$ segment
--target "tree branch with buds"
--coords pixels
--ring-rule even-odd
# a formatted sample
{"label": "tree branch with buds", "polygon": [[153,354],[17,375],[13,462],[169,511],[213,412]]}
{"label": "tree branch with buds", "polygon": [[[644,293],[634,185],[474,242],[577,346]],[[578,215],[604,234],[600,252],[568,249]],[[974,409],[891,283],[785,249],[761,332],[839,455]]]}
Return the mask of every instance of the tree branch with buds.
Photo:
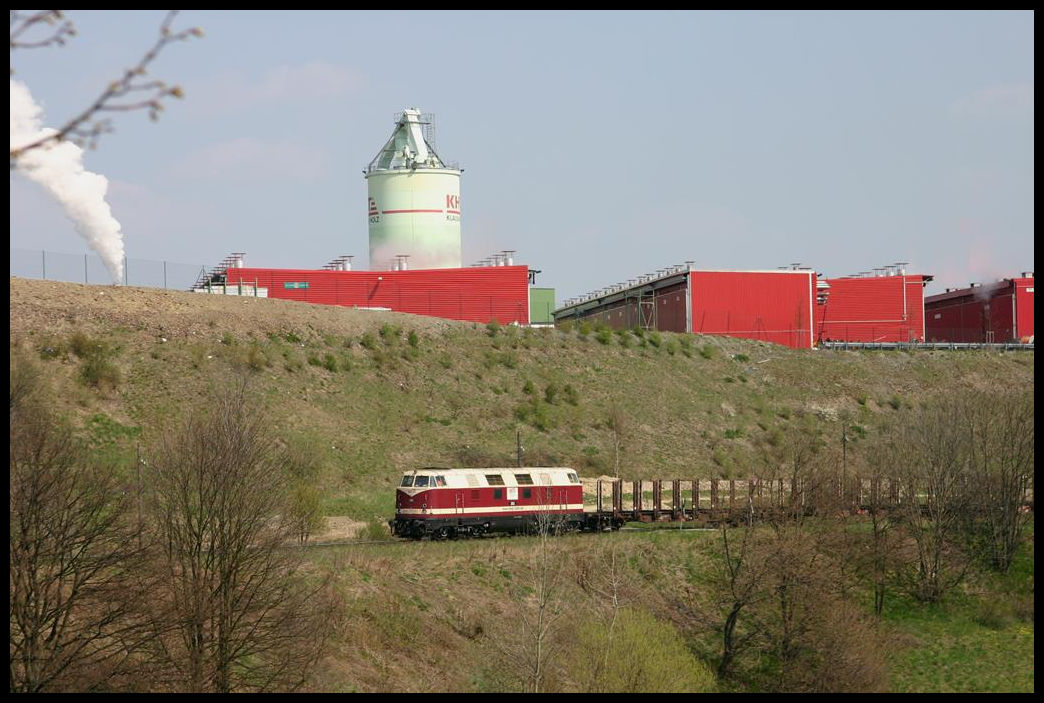
{"label": "tree branch with buds", "polygon": [[[71,118],[54,131],[31,142],[10,149],[11,166],[28,151],[69,139],[79,145],[95,148],[101,134],[113,132],[110,118],[98,118],[99,113],[147,110],[151,120],[157,120],[164,107],[163,101],[171,97],[181,99],[184,93],[179,85],[170,86],[162,80],[146,79],[147,69],[168,44],[204,35],[199,27],[176,31],[171,28],[178,11],[170,10],[160,25],[158,39],[137,64],[126,70],[120,78],[111,82],[101,94],[84,110]],[[59,10],[46,10],[28,14],[11,11],[11,52],[18,48],[36,48],[64,44],[67,37],[76,36],[75,25]],[[30,38],[44,28],[49,28],[49,33],[40,38]]]}

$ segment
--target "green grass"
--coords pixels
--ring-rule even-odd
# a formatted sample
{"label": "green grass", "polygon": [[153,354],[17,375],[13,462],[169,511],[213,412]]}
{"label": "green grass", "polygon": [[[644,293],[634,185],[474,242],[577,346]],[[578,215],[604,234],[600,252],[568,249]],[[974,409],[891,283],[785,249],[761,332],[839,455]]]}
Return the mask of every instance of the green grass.
{"label": "green grass", "polygon": [[902,692],[1034,692],[1034,629],[1032,616],[1033,570],[1032,527],[1028,531],[1029,541],[1020,552],[1009,573],[974,572],[967,583],[951,592],[938,604],[922,604],[902,595],[886,600],[885,620],[901,633],[908,646],[899,648],[891,656],[893,691]]}

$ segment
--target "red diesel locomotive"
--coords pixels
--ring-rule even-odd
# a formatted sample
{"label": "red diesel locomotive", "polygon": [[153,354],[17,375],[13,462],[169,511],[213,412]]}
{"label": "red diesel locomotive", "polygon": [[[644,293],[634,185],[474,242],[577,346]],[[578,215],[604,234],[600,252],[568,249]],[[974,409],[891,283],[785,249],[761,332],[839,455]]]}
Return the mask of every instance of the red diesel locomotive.
{"label": "red diesel locomotive", "polygon": [[428,467],[404,473],[396,494],[396,516],[390,523],[394,535],[418,539],[423,537],[446,538],[501,532],[534,532],[545,524],[557,530],[597,529],[602,526],[598,516],[584,511],[583,490],[579,477],[573,469],[556,467],[486,468],[466,469]]}

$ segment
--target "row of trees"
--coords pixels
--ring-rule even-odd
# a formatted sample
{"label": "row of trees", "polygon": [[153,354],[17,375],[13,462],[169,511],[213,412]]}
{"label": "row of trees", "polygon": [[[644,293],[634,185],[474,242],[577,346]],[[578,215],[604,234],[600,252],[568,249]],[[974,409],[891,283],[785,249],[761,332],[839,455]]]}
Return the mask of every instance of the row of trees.
{"label": "row of trees", "polygon": [[838,489],[840,465],[812,425],[791,432],[777,446],[765,448],[761,475],[784,480],[797,488],[777,510],[758,509],[752,498],[744,526],[721,529],[720,575],[714,595],[692,596],[690,607],[700,628],[710,626],[721,632],[717,675],[725,681],[738,675],[756,679],[760,687],[788,691],[881,691],[888,685],[884,654],[889,649],[883,629],[865,614],[857,596],[873,592],[874,614],[881,617],[889,590],[898,589],[922,602],[938,602],[974,568],[1008,571],[1020,546],[1032,499],[1034,418],[1032,394],[977,392],[939,398],[900,415],[863,445],[863,469],[875,486],[896,488],[899,502],[885,490],[869,491],[869,502],[854,515]]}
{"label": "row of trees", "polygon": [[216,394],[179,425],[168,427],[139,468],[140,478],[98,463],[78,440],[69,424],[56,417],[45,380],[31,361],[11,361],[10,445],[11,691],[136,689],[205,692],[292,690],[301,685],[319,656],[336,613],[326,582],[302,571],[287,543],[300,532],[287,505],[289,469],[241,384]]}

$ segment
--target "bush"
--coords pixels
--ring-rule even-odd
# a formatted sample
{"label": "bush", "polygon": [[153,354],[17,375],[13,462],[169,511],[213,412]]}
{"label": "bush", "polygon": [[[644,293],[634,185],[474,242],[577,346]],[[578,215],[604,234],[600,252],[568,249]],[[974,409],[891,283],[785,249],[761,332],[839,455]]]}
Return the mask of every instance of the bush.
{"label": "bush", "polygon": [[700,348],[699,353],[701,357],[708,360],[713,359],[716,355],[716,349],[709,344],[705,344]]}
{"label": "bush", "polygon": [[487,334],[491,337],[496,337],[500,333],[501,329],[501,324],[495,319],[493,319],[488,322],[486,326]]}
{"label": "bush", "polygon": [[648,341],[653,347],[658,348],[660,347],[663,341],[663,338],[659,331],[653,330],[648,333]]}
{"label": "bush", "polygon": [[579,403],[579,392],[572,386],[567,384],[563,390],[563,395],[567,403],[573,406],[577,406]]}
{"label": "bush", "polygon": [[368,524],[357,533],[356,538],[361,541],[378,541],[388,539],[390,535],[390,529],[385,521],[375,518],[366,523]]}
{"label": "bush", "polygon": [[597,341],[604,345],[606,345],[610,343],[612,339],[612,333],[611,329],[607,328],[601,328],[596,332],[595,337]]}
{"label": "bush", "polygon": [[402,330],[400,328],[389,323],[385,323],[380,327],[379,332],[381,339],[387,344],[393,344],[398,341]]}
{"label": "bush", "polygon": [[115,388],[119,384],[121,377],[119,370],[108,356],[96,355],[86,358],[81,368],[81,379],[90,386]]}
{"label": "bush", "polygon": [[555,404],[556,402],[558,392],[558,388],[556,384],[552,382],[545,389],[544,397],[546,402],[549,404]]}
{"label": "bush", "polygon": [[79,358],[86,358],[97,343],[92,340],[85,333],[77,331],[70,336],[69,344],[69,348],[72,353]]}
{"label": "bush", "polygon": [[415,330],[410,330],[408,337],[408,342],[409,346],[415,349],[419,347],[419,337]]}
{"label": "bush", "polygon": [[251,345],[247,353],[246,361],[249,368],[255,371],[259,371],[269,366],[270,364],[268,357],[257,343]]}
{"label": "bush", "polygon": [[287,510],[298,540],[303,544],[315,533],[320,531],[325,525],[325,520],[322,515],[320,493],[315,486],[302,482],[293,487],[288,498]]}
{"label": "bush", "polygon": [[377,339],[372,333],[368,332],[363,334],[360,340],[360,344],[367,350],[372,351],[377,348]]}
{"label": "bush", "polygon": [[657,620],[650,612],[640,609],[622,608],[612,631],[600,619],[588,617],[576,631],[577,644],[569,649],[569,670],[575,673],[577,685],[581,692],[598,693],[686,693],[713,692],[716,688],[715,677],[708,667],[690,652],[683,637],[671,623]]}
{"label": "bush", "polygon": [[121,377],[119,370],[113,361],[117,351],[100,340],[93,340],[82,332],[76,332],[70,339],[70,350],[83,361],[80,370],[80,380],[89,386],[114,388],[119,384]]}

